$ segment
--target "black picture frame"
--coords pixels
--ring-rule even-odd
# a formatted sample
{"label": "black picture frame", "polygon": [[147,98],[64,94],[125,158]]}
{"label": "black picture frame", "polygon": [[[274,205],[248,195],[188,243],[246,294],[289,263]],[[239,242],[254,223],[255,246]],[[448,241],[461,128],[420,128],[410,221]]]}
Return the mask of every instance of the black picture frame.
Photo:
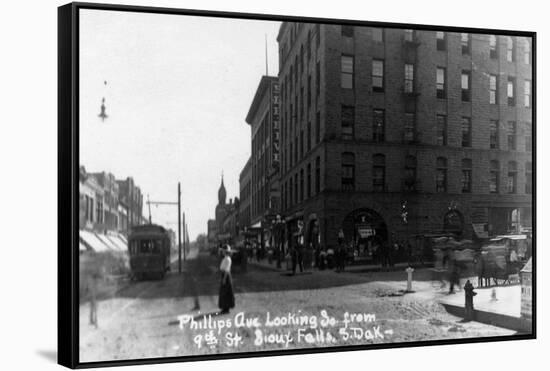
{"label": "black picture frame", "polygon": [[109,361],[83,363],[79,361],[78,294],[79,281],[78,262],[78,215],[79,131],[79,11],[85,9],[156,14],[186,15],[261,20],[348,25],[435,31],[504,35],[532,38],[532,161],[534,169],[532,187],[532,219],[533,223],[532,238],[533,244],[532,263],[535,273],[537,269],[536,191],[537,177],[536,167],[537,109],[537,80],[536,75],[537,49],[536,32],[410,24],[274,15],[152,7],[77,2],[58,7],[58,363],[69,368],[82,368],[195,361],[315,353],[457,344],[537,339],[536,274],[532,282],[532,332],[506,336],[406,342],[402,343],[357,345],[255,352],[159,358],[115,360]]}

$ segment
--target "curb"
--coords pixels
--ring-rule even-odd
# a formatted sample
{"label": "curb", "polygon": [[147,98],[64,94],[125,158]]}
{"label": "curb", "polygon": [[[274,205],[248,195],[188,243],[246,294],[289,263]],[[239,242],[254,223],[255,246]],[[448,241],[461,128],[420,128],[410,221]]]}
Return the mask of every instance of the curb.
{"label": "curb", "polygon": [[[516,331],[523,333],[532,333],[533,329],[532,325],[532,321],[524,318],[511,316],[492,312],[483,311],[475,309],[474,312],[474,321]],[[464,307],[447,303],[439,302],[443,305],[447,312],[456,316],[464,318]]]}

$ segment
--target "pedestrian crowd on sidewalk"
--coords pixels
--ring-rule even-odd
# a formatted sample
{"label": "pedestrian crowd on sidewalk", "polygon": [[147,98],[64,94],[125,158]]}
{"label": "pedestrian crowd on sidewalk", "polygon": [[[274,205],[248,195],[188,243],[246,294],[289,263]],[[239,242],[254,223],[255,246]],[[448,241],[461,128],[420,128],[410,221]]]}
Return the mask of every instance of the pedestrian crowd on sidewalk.
{"label": "pedestrian crowd on sidewalk", "polygon": [[262,263],[291,271],[292,275],[314,269],[319,270],[333,270],[338,273],[344,272],[349,265],[375,265],[388,270],[395,269],[395,263],[404,263],[411,264],[417,259],[413,255],[413,248],[411,244],[401,241],[394,241],[390,243],[376,236],[369,239],[367,247],[361,248],[353,243],[344,239],[340,232],[337,245],[325,247],[311,244],[308,248],[304,242],[304,236],[293,236],[293,240],[281,243],[279,249],[266,243],[265,246],[255,240],[251,241],[247,239],[239,250],[239,258],[245,265],[250,262]]}

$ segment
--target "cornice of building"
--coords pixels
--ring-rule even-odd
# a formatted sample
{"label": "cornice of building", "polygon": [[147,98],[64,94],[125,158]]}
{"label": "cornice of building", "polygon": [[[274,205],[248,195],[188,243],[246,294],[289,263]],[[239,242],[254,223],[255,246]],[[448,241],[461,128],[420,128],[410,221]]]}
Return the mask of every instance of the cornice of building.
{"label": "cornice of building", "polygon": [[254,117],[255,116],[263,98],[263,97],[267,95],[266,90],[268,93],[272,82],[277,82],[279,77],[273,76],[268,76],[264,75],[261,79],[252,102],[249,110],[245,120],[247,124],[252,125]]}

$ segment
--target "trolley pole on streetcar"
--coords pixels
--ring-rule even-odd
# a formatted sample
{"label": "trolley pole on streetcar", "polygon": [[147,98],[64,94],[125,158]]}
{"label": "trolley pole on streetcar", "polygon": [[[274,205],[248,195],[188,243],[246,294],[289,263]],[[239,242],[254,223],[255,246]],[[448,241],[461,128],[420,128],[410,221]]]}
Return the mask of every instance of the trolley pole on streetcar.
{"label": "trolley pole on streetcar", "polygon": [[149,195],[147,195],[147,202],[149,209],[149,223],[152,223],[151,216],[151,204],[157,206],[167,206],[165,205],[176,206],[177,204],[178,210],[178,270],[180,274],[182,271],[182,261],[181,257],[182,243],[182,227],[181,214],[182,216],[181,209],[181,184],[182,183],[178,182],[178,198],[177,202],[173,201],[152,201],[149,199]]}
{"label": "trolley pole on streetcar", "polygon": [[181,235],[182,231],[181,224],[181,185],[179,181],[178,183],[178,271],[181,275],[182,271],[182,265],[181,252],[182,248]]}

